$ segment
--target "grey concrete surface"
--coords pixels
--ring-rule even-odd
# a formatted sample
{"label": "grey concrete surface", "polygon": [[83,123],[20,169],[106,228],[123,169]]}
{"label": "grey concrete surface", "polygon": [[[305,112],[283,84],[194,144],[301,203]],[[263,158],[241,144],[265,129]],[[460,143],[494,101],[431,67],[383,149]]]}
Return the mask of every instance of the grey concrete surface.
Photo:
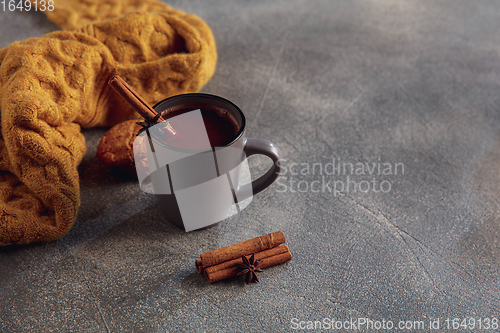
{"label": "grey concrete surface", "polygon": [[[67,236],[48,244],[0,248],[0,331],[5,332],[263,332],[326,331],[331,320],[352,321],[362,318],[393,323],[421,321],[426,325],[412,331],[430,332],[429,322],[439,321],[440,332],[479,331],[479,318],[500,319],[500,2],[492,0],[266,1],[170,1],[170,5],[201,16],[211,27],[217,40],[219,58],[216,73],[202,91],[226,97],[242,108],[249,121],[248,136],[271,140],[282,149],[285,172],[277,183],[255,197],[248,209],[210,229],[186,233],[166,223],[154,198],[141,192],[133,177],[101,165],[95,157],[96,146],[105,129],[86,130],[89,151],[80,167],[82,203],[77,222]],[[284,231],[294,260],[259,273],[260,283],[247,285],[238,278],[210,284],[194,270],[194,261],[200,253],[278,230]],[[40,13],[0,12],[0,46],[58,29]],[[447,330],[446,318],[475,318],[475,329]],[[264,172],[270,163],[266,158],[255,157],[249,161],[254,177]],[[307,330],[307,321],[322,321],[322,329]],[[341,164],[340,174],[331,175],[332,159]],[[359,327],[357,331],[387,331]],[[366,164],[363,176],[358,163]],[[351,175],[349,162],[356,168]]]}

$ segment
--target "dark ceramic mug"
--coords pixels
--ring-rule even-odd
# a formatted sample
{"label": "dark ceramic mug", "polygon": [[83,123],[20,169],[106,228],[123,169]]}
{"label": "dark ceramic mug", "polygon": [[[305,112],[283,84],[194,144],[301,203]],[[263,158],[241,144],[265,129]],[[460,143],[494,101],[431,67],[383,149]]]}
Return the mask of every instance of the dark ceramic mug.
{"label": "dark ceramic mug", "polygon": [[[224,145],[212,147],[208,140],[208,133],[206,147],[190,149],[176,147],[166,140],[160,123],[141,133],[134,143],[134,153],[136,157],[136,167],[140,185],[145,192],[154,193],[158,199],[160,206],[168,221],[188,231],[203,228],[218,222],[237,213],[249,205],[253,196],[271,185],[277,178],[280,172],[280,152],[277,146],[270,141],[245,137],[246,121],[243,112],[233,103],[221,97],[199,93],[179,95],[165,99],[154,106],[155,111],[163,116],[174,128],[183,120],[182,116],[189,116],[190,123],[203,122],[200,110],[208,109],[227,117],[234,124],[236,133]],[[260,154],[270,157],[273,163],[269,170],[259,178],[250,182],[247,157],[255,154]],[[147,166],[140,168],[138,151],[147,151]],[[169,118],[169,113],[181,108],[192,109],[189,113]]]}

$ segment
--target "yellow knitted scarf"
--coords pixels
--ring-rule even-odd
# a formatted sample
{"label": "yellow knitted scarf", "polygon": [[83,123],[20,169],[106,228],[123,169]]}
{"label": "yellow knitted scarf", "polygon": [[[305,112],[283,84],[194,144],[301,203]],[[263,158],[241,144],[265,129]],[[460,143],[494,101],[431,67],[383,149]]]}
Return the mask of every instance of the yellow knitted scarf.
{"label": "yellow knitted scarf", "polygon": [[19,244],[50,241],[65,235],[74,223],[80,203],[79,179],[77,169],[86,151],[85,140],[80,131],[80,127],[111,126],[124,120],[140,117],[106,84],[111,76],[118,74],[151,104],[170,96],[182,93],[199,91],[214,73],[216,61],[215,43],[211,30],[199,17],[176,10],[166,4],[152,0],[55,0],[53,11],[44,11],[48,18],[66,31],[57,31],[40,38],[34,38],[14,43],[0,50],[0,100],[1,122],[0,151],[0,245]]}

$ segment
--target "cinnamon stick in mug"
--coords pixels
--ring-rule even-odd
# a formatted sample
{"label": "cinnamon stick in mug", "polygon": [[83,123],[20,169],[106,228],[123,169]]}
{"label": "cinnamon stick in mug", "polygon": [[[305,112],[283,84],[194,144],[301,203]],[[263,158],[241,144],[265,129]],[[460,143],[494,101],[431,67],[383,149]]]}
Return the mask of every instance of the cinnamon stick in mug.
{"label": "cinnamon stick in mug", "polygon": [[[123,98],[146,120],[155,118],[157,114],[155,110],[117,74],[109,80],[108,84]],[[170,136],[176,135],[175,131],[167,121],[165,128],[165,133]],[[158,119],[158,122],[166,121],[160,116]]]}

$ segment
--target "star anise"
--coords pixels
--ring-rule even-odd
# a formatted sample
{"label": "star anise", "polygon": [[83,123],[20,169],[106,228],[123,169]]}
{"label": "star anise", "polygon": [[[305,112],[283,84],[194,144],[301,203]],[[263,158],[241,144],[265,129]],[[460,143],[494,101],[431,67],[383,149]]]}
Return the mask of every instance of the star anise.
{"label": "star anise", "polygon": [[259,260],[255,261],[255,253],[253,253],[249,260],[245,255],[242,255],[242,259],[243,263],[235,263],[239,270],[238,275],[242,275],[246,274],[246,282],[247,284],[251,282],[252,281],[259,282],[256,272],[263,272],[263,270],[259,268],[259,266],[262,262],[262,260]]}

